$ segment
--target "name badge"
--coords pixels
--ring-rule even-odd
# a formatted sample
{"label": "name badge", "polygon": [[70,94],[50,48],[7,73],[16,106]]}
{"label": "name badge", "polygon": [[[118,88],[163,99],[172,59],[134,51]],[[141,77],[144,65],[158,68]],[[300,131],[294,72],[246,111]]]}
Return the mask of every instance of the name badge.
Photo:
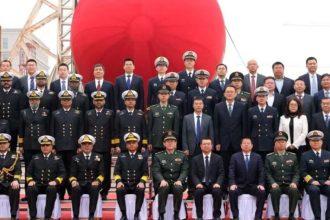
{"label": "name badge", "polygon": [[267,115],[267,118],[273,118],[273,115]]}
{"label": "name badge", "polygon": [[177,162],[181,162],[182,161],[181,158],[176,158],[175,161]]}
{"label": "name badge", "polygon": [[162,160],[161,163],[166,164],[166,160]]}
{"label": "name badge", "polygon": [[208,96],[205,98],[209,99],[212,99],[212,96]]}
{"label": "name badge", "polygon": [[257,119],[259,117],[257,115],[253,115],[252,117],[253,119]]}
{"label": "name badge", "polygon": [[310,163],[314,163],[314,160],[311,159],[307,162]]}
{"label": "name badge", "polygon": [[327,159],[323,161],[325,162],[323,163],[329,163],[330,161],[329,159]]}
{"label": "name badge", "polygon": [[143,157],[142,155],[138,155],[138,158],[136,158],[140,160],[144,158]]}
{"label": "name badge", "polygon": [[153,86],[156,87],[157,87],[157,83],[154,83]]}

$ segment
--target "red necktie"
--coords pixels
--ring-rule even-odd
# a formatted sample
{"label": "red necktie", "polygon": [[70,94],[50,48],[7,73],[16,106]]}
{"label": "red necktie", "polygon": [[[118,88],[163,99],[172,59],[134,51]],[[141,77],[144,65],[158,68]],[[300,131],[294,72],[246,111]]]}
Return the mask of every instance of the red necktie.
{"label": "red necktie", "polygon": [[100,82],[100,80],[98,80],[97,89],[97,91],[100,91],[101,87]]}
{"label": "red necktie", "polygon": [[251,75],[251,97],[253,98],[255,93],[256,85],[255,79],[255,75]]}

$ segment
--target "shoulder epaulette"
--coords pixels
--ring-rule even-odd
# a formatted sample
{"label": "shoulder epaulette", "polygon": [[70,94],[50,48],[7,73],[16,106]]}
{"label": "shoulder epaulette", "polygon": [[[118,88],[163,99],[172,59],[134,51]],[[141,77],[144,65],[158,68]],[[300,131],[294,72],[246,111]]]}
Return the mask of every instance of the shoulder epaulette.
{"label": "shoulder epaulette", "polygon": [[60,114],[60,110],[55,110],[53,114]]}
{"label": "shoulder epaulette", "polygon": [[269,153],[265,156],[272,155],[275,153],[273,152]]}

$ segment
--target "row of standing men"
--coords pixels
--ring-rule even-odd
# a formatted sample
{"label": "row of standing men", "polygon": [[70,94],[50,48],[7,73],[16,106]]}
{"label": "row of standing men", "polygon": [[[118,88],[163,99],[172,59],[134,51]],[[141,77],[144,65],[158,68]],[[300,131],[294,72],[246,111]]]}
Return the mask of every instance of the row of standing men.
{"label": "row of standing men", "polygon": [[[262,219],[262,212],[267,188],[270,192],[275,218],[280,220],[279,211],[281,194],[287,194],[289,198],[289,220],[295,219],[294,214],[299,197],[298,186],[302,177],[304,188],[310,197],[310,203],[315,219],[321,220],[320,195],[325,194],[328,199],[328,204],[324,219],[330,219],[330,152],[322,149],[322,140],[324,135],[321,131],[313,130],[307,135],[312,149],[303,154],[299,166],[296,154],[286,151],[286,143],[289,137],[285,132],[277,131],[274,137],[274,152],[268,154],[264,164],[260,155],[252,151],[253,145],[250,138],[243,138],[241,142],[241,151],[236,153],[231,157],[228,178],[229,198],[233,219],[239,219],[238,196],[245,194],[250,194],[256,197],[256,206],[255,219]],[[213,218],[219,220],[221,215],[222,194],[225,186],[224,181],[226,177],[222,157],[212,152],[212,139],[204,136],[200,145],[201,153],[193,158],[190,166],[187,157],[182,151],[177,150],[177,136],[172,130],[163,134],[162,140],[165,149],[155,154],[151,168],[158,199],[159,220],[163,220],[164,218],[168,194],[173,194],[174,219],[179,220],[179,212],[184,192],[187,186],[187,181],[188,176],[192,179],[194,188],[194,198],[198,220],[203,219],[203,195],[212,193],[213,201]],[[79,219],[80,196],[86,193],[90,195],[89,219],[93,220],[98,196],[104,179],[103,160],[102,155],[92,152],[96,140],[93,136],[86,134],[80,137],[78,141],[81,152],[71,158],[71,171],[67,173],[61,156],[53,153],[55,141],[54,137],[47,135],[38,138],[41,148],[41,153],[34,155],[26,171],[29,212],[31,219],[35,219],[37,211],[36,204],[38,194],[46,194],[45,219],[50,219],[59,187],[68,174],[72,190],[73,219]],[[131,132],[124,136],[128,151],[120,154],[116,163],[114,173],[114,178],[116,185],[117,200],[122,214],[121,220],[127,220],[125,200],[125,194],[136,194],[136,199],[134,220],[139,220],[141,207],[144,199],[145,185],[148,179],[148,158],[137,151],[140,137],[137,133]],[[21,168],[19,154],[9,151],[11,136],[5,133],[0,133],[0,157],[1,177],[0,182],[1,194],[9,195],[12,219],[16,219],[19,202],[19,182],[21,174]]]}

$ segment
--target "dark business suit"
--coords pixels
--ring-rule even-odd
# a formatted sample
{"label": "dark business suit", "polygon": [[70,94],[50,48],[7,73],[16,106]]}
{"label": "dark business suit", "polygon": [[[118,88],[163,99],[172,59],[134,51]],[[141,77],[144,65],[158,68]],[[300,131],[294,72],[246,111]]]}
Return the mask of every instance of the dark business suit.
{"label": "dark business suit", "polygon": [[[306,86],[306,88],[304,92],[308,94],[311,94],[310,88],[311,89],[310,81],[309,77],[309,73],[307,73],[302,75],[297,79],[300,79],[304,81]],[[320,82],[321,82],[321,75],[317,74],[317,81],[318,87],[318,91],[322,89]]]}
{"label": "dark business suit", "polygon": [[217,92],[219,102],[220,101],[224,100],[223,99],[223,95],[225,87],[231,83],[231,81],[227,79],[223,80],[225,81],[224,83],[224,87],[222,88],[220,84],[220,79],[216,79],[214,80],[210,83],[209,87],[213,89]]}
{"label": "dark business suit", "polygon": [[[190,171],[191,171],[191,176],[193,184],[195,188],[194,197],[196,207],[197,217],[202,219],[203,215],[203,195],[211,193],[213,198],[213,217],[218,219],[221,215],[221,205],[222,197],[221,192],[223,185],[224,175],[224,171],[223,162],[221,156],[215,154],[211,154],[209,161],[209,165],[206,171],[206,166],[204,160],[203,154],[199,154],[192,159],[192,163]],[[213,185],[217,183],[220,185],[220,188],[213,188]],[[196,188],[197,184],[202,184],[204,188]]]}
{"label": "dark business suit", "polygon": [[[251,95],[251,87],[250,80],[251,82],[250,75],[251,74],[248,74],[244,75],[244,78],[242,90],[246,92],[249,92]],[[260,86],[263,86],[263,81],[265,77],[264,75],[257,73],[257,75],[256,88]]]}
{"label": "dark business suit", "polygon": [[196,97],[200,97],[202,98],[204,103],[204,107],[203,112],[213,117],[214,106],[219,102],[218,98],[217,93],[216,91],[208,87],[207,87],[203,89],[205,90],[203,94],[202,95],[199,89],[199,88],[194,89],[192,90],[188,93],[187,108],[187,113],[192,113],[193,111],[193,102]]}
{"label": "dark business suit", "polygon": [[246,105],[240,102],[236,101],[233,104],[233,108],[232,113],[230,116],[228,109],[226,101],[222,101],[224,102],[219,103],[215,106],[214,119],[215,140],[214,145],[221,144],[220,154],[224,161],[224,165],[227,176],[228,174],[228,170],[230,159],[233,153],[240,151],[240,143],[241,139],[247,135],[247,112]]}
{"label": "dark business suit", "polygon": [[158,91],[157,90],[160,85],[165,83],[164,78],[165,78],[165,74],[163,77],[163,81],[160,81],[158,75],[154,77],[149,79],[148,84],[147,104],[147,107],[149,107],[158,103],[159,103],[158,95]]}
{"label": "dark business suit", "polygon": [[185,69],[184,71],[179,72],[179,83],[177,89],[180,91],[184,92],[186,95],[187,96],[189,92],[190,91],[196,88],[197,86],[195,75],[195,69],[193,72],[192,77],[189,77]]}
{"label": "dark business suit", "polygon": [[126,107],[122,98],[122,93],[127,90],[133,90],[137,92],[138,93],[138,97],[136,100],[136,106],[134,106],[138,109],[144,109],[144,94],[143,79],[139,76],[135,74],[131,77],[131,83],[129,88],[127,87],[125,74],[116,78],[115,87],[114,86],[115,98],[115,105],[117,109],[118,110],[122,110],[126,108]]}
{"label": "dark business suit", "polygon": [[[110,109],[114,111],[115,109],[115,98],[114,87],[111,83],[110,81],[103,80],[103,82],[100,91],[106,92],[107,96],[105,100],[105,104],[104,108]],[[89,99],[90,104],[90,108],[92,108],[94,107],[93,103],[93,99],[91,96],[92,93],[96,91],[97,91],[95,80],[89,82],[85,85],[85,89],[84,92],[87,96]]]}
{"label": "dark business suit", "polygon": [[285,97],[289,96],[290,95],[295,92],[294,89],[294,81],[292,79],[285,77],[283,79],[283,83],[281,91],[280,92],[276,86],[275,91],[276,92],[284,96]]}
{"label": "dark business suit", "polygon": [[250,132],[250,137],[252,141],[254,147],[253,149],[260,154],[264,162],[265,157],[268,153],[273,152],[273,142],[274,134],[278,129],[278,123],[279,123],[277,111],[276,109],[272,107],[266,106],[264,113],[261,113],[258,106],[254,106],[248,110],[248,132]]}
{"label": "dark business suit", "polygon": [[257,219],[262,217],[262,213],[265,197],[265,190],[261,190],[257,188],[258,184],[264,186],[264,173],[263,162],[261,156],[255,153],[250,152],[250,157],[248,167],[246,167],[243,152],[238,152],[233,154],[230,161],[229,174],[229,186],[233,185],[237,185],[237,190],[229,190],[230,205],[234,219],[239,216],[238,203],[238,196],[245,194],[250,194],[256,197],[256,207],[255,218]]}
{"label": "dark business suit", "polygon": [[[50,90],[53,91],[57,96],[59,93],[62,89],[61,87],[61,83],[62,79],[58,79],[56,80],[52,82],[51,82],[50,86]],[[68,91],[68,81],[66,84],[66,88]]]}
{"label": "dark business suit", "polygon": [[272,106],[270,106],[276,108],[279,118],[282,114],[283,115],[284,108],[286,104],[286,100],[284,96],[280,94],[275,92],[274,95],[274,101]]}
{"label": "dark business suit", "polygon": [[[26,94],[29,90],[30,81],[28,81],[28,75],[26,75],[22,77],[19,80],[20,88],[20,92],[21,90],[22,94],[26,95]],[[34,88],[36,88],[36,78],[34,78]]]}
{"label": "dark business suit", "polygon": [[[182,151],[189,150],[189,155],[191,156],[195,156],[201,153],[201,151],[198,140],[196,140],[196,128],[194,120],[194,114],[193,113],[186,115],[183,120],[182,133]],[[210,116],[206,114],[202,114],[201,121],[201,131],[200,138],[207,137],[211,137],[212,141],[214,140],[214,135],[213,124],[211,116]]]}
{"label": "dark business suit", "polygon": [[324,133],[323,144],[322,148],[328,150],[330,149],[330,122],[327,128],[324,117],[323,112],[318,112],[320,113],[316,113],[312,116],[312,120],[311,127],[309,130],[318,130],[323,132]]}
{"label": "dark business suit", "polygon": [[326,95],[325,96],[325,92],[323,89],[314,94],[314,103],[316,112],[320,112],[322,111],[321,106],[321,101]]}

